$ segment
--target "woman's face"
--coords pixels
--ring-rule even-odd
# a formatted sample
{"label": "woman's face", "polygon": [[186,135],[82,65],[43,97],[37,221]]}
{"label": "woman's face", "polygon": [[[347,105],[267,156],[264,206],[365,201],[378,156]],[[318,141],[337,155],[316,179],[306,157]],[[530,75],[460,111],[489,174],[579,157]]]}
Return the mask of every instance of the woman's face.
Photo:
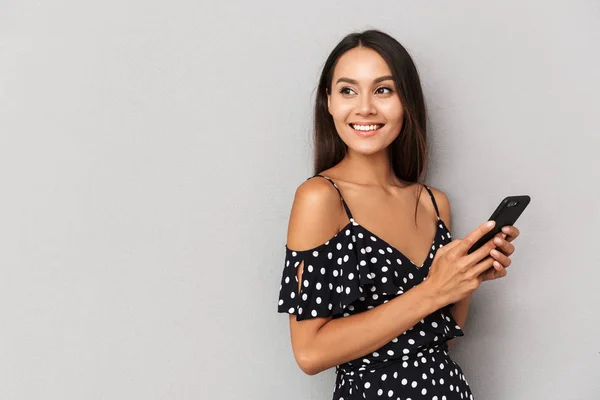
{"label": "woman's face", "polygon": [[328,109],[333,118],[337,132],[344,143],[351,149],[362,154],[373,154],[385,149],[398,135],[402,127],[403,119],[403,109],[392,78],[391,70],[383,58],[374,50],[362,47],[356,47],[346,52],[340,57],[334,70],[331,92],[328,96]]}

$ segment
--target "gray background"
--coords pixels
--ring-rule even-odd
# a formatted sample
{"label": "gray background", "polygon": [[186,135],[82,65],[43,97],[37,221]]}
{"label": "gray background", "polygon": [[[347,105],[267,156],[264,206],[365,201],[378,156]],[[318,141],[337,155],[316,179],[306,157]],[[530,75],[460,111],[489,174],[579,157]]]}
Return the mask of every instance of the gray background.
{"label": "gray background", "polygon": [[597,1],[559,1],[449,2],[385,1],[221,2],[128,0],[93,2],[62,0],[43,2],[0,0],[0,264],[0,398],[6,399],[329,399],[335,378],[332,369],[309,378],[296,367],[290,347],[287,316],[275,313],[288,219],[295,188],[311,173],[311,107],[320,68],[335,44],[348,32],[370,28],[384,29],[406,46],[418,66],[429,107],[432,163],[428,182],[446,192],[452,204],[454,237],[461,237],[486,219],[504,195],[529,194],[533,201],[517,225],[522,231],[507,278],[485,284],[475,293],[465,333],[452,352],[465,371],[477,399],[597,399],[600,395],[599,241],[598,182],[599,175],[600,5]]}

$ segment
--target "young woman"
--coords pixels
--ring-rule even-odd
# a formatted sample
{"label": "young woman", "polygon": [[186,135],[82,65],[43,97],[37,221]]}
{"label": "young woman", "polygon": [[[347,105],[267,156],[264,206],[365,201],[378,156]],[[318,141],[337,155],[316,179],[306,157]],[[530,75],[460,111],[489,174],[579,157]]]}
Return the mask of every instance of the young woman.
{"label": "young woman", "polygon": [[389,35],[375,29],[348,35],[334,49],[325,63],[318,87],[315,110],[315,174],[297,188],[290,216],[278,311],[289,314],[292,349],[299,367],[310,376],[335,366],[337,375],[333,399],[473,399],[472,393],[462,370],[448,355],[449,340],[463,335],[461,328],[465,322],[471,294],[484,281],[504,277],[514,249],[512,242],[520,233],[515,226],[502,228],[504,232],[470,255],[466,250],[493,227],[485,223],[461,240],[451,240],[449,202],[443,192],[419,182],[426,173],[427,155],[425,103],[416,67],[404,47]]}

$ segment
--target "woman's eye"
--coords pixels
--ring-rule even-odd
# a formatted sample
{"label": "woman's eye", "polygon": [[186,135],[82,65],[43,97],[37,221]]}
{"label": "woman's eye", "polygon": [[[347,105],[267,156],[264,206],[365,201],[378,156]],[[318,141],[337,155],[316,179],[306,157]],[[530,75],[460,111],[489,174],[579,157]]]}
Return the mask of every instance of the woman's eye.
{"label": "woman's eye", "polygon": [[393,93],[391,92],[393,92],[391,88],[387,87],[381,87],[377,89],[376,92],[380,92],[382,90],[388,90],[388,92],[386,93],[384,92],[383,94]]}
{"label": "woman's eye", "polygon": [[349,93],[347,92],[349,91],[354,92],[351,88],[347,87],[342,87],[339,92],[343,94],[351,94]]}

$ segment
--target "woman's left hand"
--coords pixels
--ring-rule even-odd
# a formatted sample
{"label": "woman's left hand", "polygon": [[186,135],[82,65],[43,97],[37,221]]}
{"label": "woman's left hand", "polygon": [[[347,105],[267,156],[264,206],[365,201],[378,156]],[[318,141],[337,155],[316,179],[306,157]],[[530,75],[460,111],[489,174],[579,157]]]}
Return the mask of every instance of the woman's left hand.
{"label": "woman's left hand", "polygon": [[494,243],[497,247],[489,253],[495,260],[493,263],[493,267],[488,269],[480,275],[481,281],[493,280],[506,276],[507,274],[506,268],[510,267],[511,261],[509,257],[515,252],[515,246],[511,242],[513,241],[519,236],[520,232],[515,226],[506,226],[502,228],[502,232],[496,235],[494,239]]}

